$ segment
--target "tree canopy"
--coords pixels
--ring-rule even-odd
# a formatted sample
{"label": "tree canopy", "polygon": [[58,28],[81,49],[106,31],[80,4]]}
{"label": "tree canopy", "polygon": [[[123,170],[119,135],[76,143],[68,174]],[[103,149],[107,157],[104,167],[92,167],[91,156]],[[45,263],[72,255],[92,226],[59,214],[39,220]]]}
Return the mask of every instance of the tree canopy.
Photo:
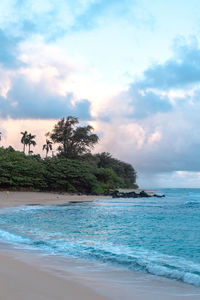
{"label": "tree canopy", "polygon": [[68,158],[75,158],[81,155],[90,151],[99,140],[98,136],[91,131],[93,131],[93,127],[89,125],[85,126],[76,126],[79,122],[76,117],[69,116],[68,118],[63,118],[56,124],[51,133],[46,134],[51,138],[53,142],[58,143],[59,145],[58,149],[61,155]]}
{"label": "tree canopy", "polygon": [[34,140],[36,136],[31,134],[30,132],[27,137],[28,150],[28,154],[31,155],[32,153],[31,149],[31,145],[35,147],[36,145],[36,144],[35,140]]}
{"label": "tree canopy", "polygon": [[[123,172],[117,174],[111,166],[109,168],[105,167],[98,167],[98,161],[94,155],[90,154],[90,160],[83,157],[76,159],[69,159],[61,156],[49,157],[43,159],[38,155],[27,156],[22,152],[16,151],[11,147],[5,149],[0,146],[0,188],[4,189],[19,190],[30,190],[53,191],[63,191],[89,193],[102,194],[117,188],[137,187],[134,181],[127,181],[127,175],[123,175]],[[91,163],[92,159],[94,159],[92,165]]]}
{"label": "tree canopy", "polygon": [[48,153],[51,149],[52,151],[52,142],[50,140],[46,139],[46,144],[43,145],[43,150],[46,150],[46,158],[48,155]]}
{"label": "tree canopy", "polygon": [[31,134],[30,132],[29,135],[27,131],[23,131],[25,132],[21,132],[22,136],[21,138],[21,142],[23,145],[23,151],[25,154],[25,149],[27,145],[28,147],[28,154],[30,155],[32,153],[31,149],[31,145],[35,147],[36,145],[36,144],[35,140],[34,140],[36,136]]}
{"label": "tree canopy", "polygon": [[26,131],[22,132],[21,131],[22,137],[21,138],[21,142],[23,145],[23,151],[25,154],[25,147],[27,146],[28,142],[28,132]]}

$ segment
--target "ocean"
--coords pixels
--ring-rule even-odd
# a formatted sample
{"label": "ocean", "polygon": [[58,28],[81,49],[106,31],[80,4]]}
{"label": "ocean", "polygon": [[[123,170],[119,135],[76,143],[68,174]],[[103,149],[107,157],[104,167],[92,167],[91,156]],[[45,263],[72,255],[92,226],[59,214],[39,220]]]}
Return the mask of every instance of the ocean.
{"label": "ocean", "polygon": [[56,256],[68,259],[84,260],[89,263],[99,263],[105,266],[113,266],[123,270],[135,271],[139,274],[149,274],[179,281],[199,287],[200,283],[200,189],[161,189],[156,192],[165,194],[166,198],[142,198],[130,199],[126,198],[112,199],[99,199],[92,202],[73,203],[64,205],[23,206],[11,208],[0,208],[0,240],[15,249],[21,249],[27,251],[34,251],[44,255]]}

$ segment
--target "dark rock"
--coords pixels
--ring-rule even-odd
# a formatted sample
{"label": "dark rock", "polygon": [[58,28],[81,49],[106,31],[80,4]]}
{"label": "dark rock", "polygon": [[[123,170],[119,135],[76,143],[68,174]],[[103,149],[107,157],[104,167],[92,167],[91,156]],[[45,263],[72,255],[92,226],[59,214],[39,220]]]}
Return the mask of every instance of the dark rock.
{"label": "dark rock", "polygon": [[165,197],[165,195],[161,195],[153,193],[152,194],[147,192],[143,190],[138,193],[134,192],[136,191],[126,192],[120,192],[117,190],[115,191],[114,191],[110,194],[112,197],[113,198],[142,198],[146,197],[144,198],[151,197],[157,197],[162,198],[160,197]]}
{"label": "dark rock", "polygon": [[144,191],[142,191],[139,193],[139,197],[151,197],[151,195]]}

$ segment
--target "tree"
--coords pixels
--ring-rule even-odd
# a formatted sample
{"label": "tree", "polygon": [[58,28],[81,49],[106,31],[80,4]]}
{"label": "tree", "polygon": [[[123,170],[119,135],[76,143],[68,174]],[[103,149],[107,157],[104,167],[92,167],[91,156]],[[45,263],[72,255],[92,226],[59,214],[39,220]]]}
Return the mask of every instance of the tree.
{"label": "tree", "polygon": [[36,136],[31,134],[30,132],[27,136],[28,151],[28,154],[31,155],[33,153],[30,149],[30,148],[32,144],[35,148],[36,144],[35,140],[34,140]]}
{"label": "tree", "polygon": [[46,158],[48,155],[49,150],[52,150],[52,142],[50,140],[46,139],[46,144],[43,145],[43,150],[46,150]]}
{"label": "tree", "polygon": [[99,153],[95,155],[98,159],[99,160],[98,163],[98,167],[101,168],[109,168],[113,166],[115,163],[116,165],[116,159],[113,159],[112,155],[110,153],[106,152],[101,152],[103,153]]}
{"label": "tree", "polygon": [[124,184],[128,187],[133,188],[131,187],[136,186],[136,173],[133,167],[129,164],[112,157],[112,156],[110,153],[104,152],[102,153],[95,154],[95,156],[98,160],[97,166],[99,167],[97,168],[109,168],[113,170],[117,175],[118,176],[124,178]]}
{"label": "tree", "polygon": [[90,148],[93,148],[95,143],[97,143],[99,139],[97,135],[92,133],[93,127],[89,125],[80,127],[82,126],[77,127],[78,122],[79,124],[78,118],[70,116],[69,117],[61,119],[55,126],[52,132],[47,134],[51,138],[53,142],[60,144],[58,149],[62,155],[68,158],[75,158],[85,153],[90,152]]}
{"label": "tree", "polygon": [[28,133],[29,132],[25,131],[20,133],[22,134],[21,142],[23,145],[23,151],[25,154],[25,147],[27,146],[28,142]]}

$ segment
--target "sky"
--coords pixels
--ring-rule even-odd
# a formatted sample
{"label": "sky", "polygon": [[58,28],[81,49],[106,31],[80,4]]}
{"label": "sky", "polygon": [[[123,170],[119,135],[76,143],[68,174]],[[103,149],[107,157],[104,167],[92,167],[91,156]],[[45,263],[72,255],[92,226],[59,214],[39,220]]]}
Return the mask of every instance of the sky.
{"label": "sky", "polygon": [[21,137],[20,132],[26,130],[36,135],[37,146],[32,150],[42,155],[42,146],[45,142],[45,134],[53,129],[54,124],[61,118],[71,115],[79,118],[81,124],[91,124],[101,140],[95,148],[95,152],[108,152],[117,158],[132,164],[138,175],[137,181],[140,187],[146,188],[183,187],[200,187],[200,15],[200,0],[170,0],[166,1],[156,0],[9,0],[0,2],[0,130],[2,134],[1,146],[10,146],[22,151]]}

